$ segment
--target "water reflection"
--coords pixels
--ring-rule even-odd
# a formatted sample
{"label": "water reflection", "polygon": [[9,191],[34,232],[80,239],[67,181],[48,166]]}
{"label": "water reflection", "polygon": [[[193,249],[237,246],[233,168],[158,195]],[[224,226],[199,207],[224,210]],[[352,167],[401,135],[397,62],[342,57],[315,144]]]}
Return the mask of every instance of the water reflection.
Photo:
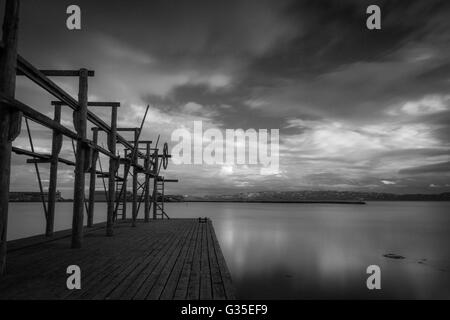
{"label": "water reflection", "polygon": [[[240,297],[252,299],[263,298],[286,299],[343,298],[403,298],[450,298],[450,252],[445,247],[450,239],[450,228],[449,203],[437,203],[375,202],[366,206],[302,204],[291,205],[269,204],[192,204],[187,205],[171,204],[172,215],[183,216],[210,216],[213,220],[216,231]],[[372,264],[380,265],[382,272],[382,291],[369,291],[366,287],[366,267]],[[391,252],[404,255],[406,259],[400,261],[386,258],[382,255]],[[427,259],[423,264],[420,259]]]}
{"label": "water reflection", "polygon": [[[450,202],[372,202],[365,206],[345,205],[296,204],[192,203],[170,203],[165,206],[172,217],[191,217],[208,216],[212,219],[220,243],[240,298],[249,299],[271,298],[275,299],[358,298],[408,299],[413,298],[427,299],[431,298],[450,299],[450,251],[448,247],[450,240]],[[41,233],[45,230],[40,204],[11,204],[9,239]],[[382,274],[382,290],[370,292],[366,287],[366,267],[373,264],[380,265]],[[56,225],[58,229],[69,228],[71,223],[71,203],[59,203]],[[96,208],[96,219],[103,220],[107,207],[100,203]],[[398,260],[382,257],[387,253],[401,254],[406,259]]]}

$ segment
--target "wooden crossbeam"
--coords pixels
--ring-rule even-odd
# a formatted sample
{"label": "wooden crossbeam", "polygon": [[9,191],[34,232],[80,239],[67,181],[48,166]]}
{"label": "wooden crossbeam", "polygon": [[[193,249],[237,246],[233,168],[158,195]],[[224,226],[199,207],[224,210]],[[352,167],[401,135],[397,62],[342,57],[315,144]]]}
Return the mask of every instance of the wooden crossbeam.
{"label": "wooden crossbeam", "polygon": [[[17,68],[16,72],[20,72],[27,76],[31,80],[58,99],[66,103],[71,108],[74,110],[77,110],[79,106],[77,101],[70,95],[48,78],[37,69],[30,63],[20,55],[17,55]],[[95,114],[88,110],[88,120],[98,127],[102,129],[103,131],[110,132],[111,130],[110,126]],[[132,147],[126,140],[123,136],[117,135],[117,141],[127,147]],[[3,52],[4,48],[2,44],[0,44],[0,53]]]}
{"label": "wooden crossbeam", "polygon": [[58,122],[44,115],[30,107],[14,99],[8,98],[0,93],[0,102],[6,104],[15,109],[22,111],[25,116],[31,120],[56,131],[66,136],[75,140],[84,142],[91,148],[95,149],[100,152],[108,156],[114,158],[118,157],[105,149],[95,144],[91,141],[87,139],[83,139],[76,134],[76,133],[65,127]]}
{"label": "wooden crossbeam", "polygon": [[33,164],[38,163],[49,163],[52,161],[49,159],[37,159],[33,158],[31,159],[27,159],[26,162],[29,163]]}
{"label": "wooden crossbeam", "polygon": [[[94,102],[88,102],[88,106],[91,107],[120,107],[120,102],[96,102],[92,101]],[[67,106],[67,103],[60,101],[52,101],[51,104],[54,105]]]}
{"label": "wooden crossbeam", "polygon": [[[76,77],[80,76],[80,70],[39,70],[39,72],[46,76],[67,77]],[[93,70],[88,70],[87,74],[89,78],[90,77],[94,77],[95,75],[95,71]],[[20,76],[25,76],[26,74],[21,70],[17,70],[17,75]]]}
{"label": "wooden crossbeam", "polygon": [[[137,142],[140,144],[150,144],[153,142],[150,140],[141,140]],[[127,141],[130,143],[134,143],[134,141]],[[145,148],[139,148],[142,149],[147,149]]]}

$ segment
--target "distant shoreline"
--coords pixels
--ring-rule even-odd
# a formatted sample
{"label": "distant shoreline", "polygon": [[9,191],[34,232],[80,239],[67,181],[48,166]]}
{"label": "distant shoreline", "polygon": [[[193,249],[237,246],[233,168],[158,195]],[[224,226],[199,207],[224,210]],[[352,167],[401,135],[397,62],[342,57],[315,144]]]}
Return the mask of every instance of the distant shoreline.
{"label": "distant shoreline", "polygon": [[284,200],[286,201],[280,200],[188,200],[186,201],[178,201],[181,202],[197,202],[230,203],[305,203],[303,204],[315,203],[320,204],[318,203],[333,204],[366,204],[366,202],[364,201],[350,201],[352,200],[347,201],[341,200],[343,201],[337,200]]}
{"label": "distant shoreline", "polygon": [[[363,205],[368,203],[366,202],[446,202],[450,201],[450,200],[422,200],[419,199],[415,200],[369,200],[365,201],[349,200],[348,201],[342,200],[288,200],[282,201],[284,200],[197,200],[175,201],[164,201],[167,203],[199,203],[203,202],[208,203],[273,203],[312,204],[350,204]],[[11,203],[41,203],[41,201],[8,201]],[[60,201],[56,201],[61,203],[68,202],[73,202],[72,198]],[[106,201],[94,201],[100,203],[106,203]]]}

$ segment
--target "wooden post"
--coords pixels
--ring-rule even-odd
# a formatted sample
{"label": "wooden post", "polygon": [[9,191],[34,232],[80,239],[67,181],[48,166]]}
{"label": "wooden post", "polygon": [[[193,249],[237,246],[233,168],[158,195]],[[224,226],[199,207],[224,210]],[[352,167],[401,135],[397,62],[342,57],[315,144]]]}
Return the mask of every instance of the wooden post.
{"label": "wooden post", "polygon": [[[93,227],[94,210],[95,202],[96,180],[96,166],[98,158],[98,151],[94,150],[92,155],[90,173],[89,197],[89,202],[87,216],[87,227]],[[98,143],[98,127],[92,128],[93,134],[93,142],[96,146]]]}
{"label": "wooden post", "polygon": [[[0,275],[4,273],[6,268],[7,242],[8,205],[9,199],[10,171],[12,142],[20,132],[21,120],[21,113],[17,112],[13,112],[5,105],[0,103]],[[18,28],[19,18],[19,0],[7,0],[5,4],[5,12],[3,26],[3,43],[4,47],[3,52],[0,57],[0,92],[7,97],[14,98],[15,94],[15,85],[17,58]]]}
{"label": "wooden post", "polygon": [[[49,237],[53,236],[54,228],[55,206],[56,199],[57,181],[58,160],[60,151],[62,146],[62,141],[63,137],[61,133],[60,133],[53,129],[52,142],[52,151],[50,163],[50,174],[48,196],[48,215],[46,225],[46,236]],[[61,104],[54,104],[54,120],[60,123],[61,119]]]}
{"label": "wooden post", "polygon": [[[86,155],[88,151],[86,144],[78,139],[76,149],[76,155],[74,193],[72,232],[72,239],[71,248],[80,248],[82,244],[83,234],[83,221],[85,194],[85,167]],[[78,101],[79,108],[73,112],[74,126],[79,137],[86,140],[87,110],[88,71],[80,68]]]}
{"label": "wooden post", "polygon": [[144,195],[145,206],[144,221],[149,223],[150,207],[150,192],[149,194],[150,188],[150,177],[149,173],[151,165],[150,164],[151,160],[150,149],[150,143],[146,142],[146,149],[145,176],[145,197]]}
{"label": "wooden post", "polygon": [[[127,183],[128,179],[126,176],[127,167],[126,164],[124,164],[123,169],[123,184],[122,189],[123,187],[122,202],[123,200],[122,219],[125,220],[126,220],[127,202]],[[125,148],[124,153],[124,158],[127,159],[127,151]]]}
{"label": "wooden post", "polygon": [[157,217],[157,186],[158,162],[158,149],[156,149],[155,152],[154,162],[153,166],[153,170],[154,178],[153,176],[154,182],[152,199],[153,205],[153,219],[156,219]]}
{"label": "wooden post", "polygon": [[[137,152],[132,152],[133,156],[132,163],[134,163],[133,170],[132,191],[133,192],[132,199],[132,226],[134,227],[136,226],[137,210],[137,193],[138,175],[138,171],[136,166],[138,157],[137,156]],[[135,129],[134,134],[134,148],[137,150],[139,142],[137,140],[139,135],[138,132],[139,129]]]}
{"label": "wooden post", "polygon": [[[107,220],[106,235],[112,237],[113,233],[114,213],[116,197],[115,186],[116,182],[115,179],[119,164],[118,160],[110,157],[109,164],[108,192],[107,216]],[[117,107],[113,106],[111,110],[111,131],[108,135],[108,148],[111,153],[116,154],[117,124]]]}
{"label": "wooden post", "polygon": [[164,209],[164,187],[165,189],[164,177],[162,177],[162,192],[161,197],[162,197],[161,201],[161,205],[162,215],[163,213],[162,217],[164,217],[164,212],[165,214]]}

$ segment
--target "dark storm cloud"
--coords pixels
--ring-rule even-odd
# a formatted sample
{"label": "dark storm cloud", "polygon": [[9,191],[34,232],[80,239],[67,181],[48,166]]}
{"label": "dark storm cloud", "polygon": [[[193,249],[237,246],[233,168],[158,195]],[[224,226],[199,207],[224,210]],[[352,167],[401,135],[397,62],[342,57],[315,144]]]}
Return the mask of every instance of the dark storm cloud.
{"label": "dark storm cloud", "polygon": [[[370,1],[298,1],[287,7],[286,16],[298,31],[296,36],[267,52],[261,57],[254,59],[247,83],[254,95],[267,102],[267,107],[261,110],[274,114],[273,110],[281,109],[288,114],[294,114],[300,110],[326,117],[356,118],[363,119],[374,116],[383,117],[382,111],[393,104],[419,98],[426,93],[436,93],[446,91],[448,87],[448,47],[449,39],[448,32],[442,32],[449,29],[449,3],[444,1],[377,1],[382,11],[382,29],[375,32],[365,29],[365,9]],[[422,58],[429,61],[418,61]]]}
{"label": "dark storm cloud", "polygon": [[[356,62],[385,60],[387,54],[392,53],[407,41],[411,41],[424,36],[424,32],[429,32],[433,30],[426,30],[429,25],[434,23],[434,15],[440,11],[448,9],[448,4],[442,1],[375,1],[347,0],[337,1],[333,0],[319,1],[309,0],[305,1],[294,1],[286,9],[286,16],[300,31],[293,40],[271,51],[255,62],[255,67],[266,73],[270,72],[274,75],[297,78],[302,75],[319,74],[336,68],[341,65]],[[369,4],[376,4],[380,6],[382,14],[382,29],[374,32],[364,28],[367,16],[364,14]]]}
{"label": "dark storm cloud", "polygon": [[436,173],[445,173],[449,174],[450,172],[450,161],[446,162],[445,162],[428,165],[421,166],[410,168],[402,169],[398,172],[401,174],[415,174]]}
{"label": "dark storm cloud", "polygon": [[[119,123],[130,126],[140,120],[143,105],[151,104],[149,122],[145,129],[146,138],[155,139],[160,132],[163,140],[168,140],[172,131],[180,126],[189,127],[193,120],[200,119],[218,128],[280,128],[281,171],[280,175],[258,178],[242,169],[229,176],[220,176],[220,168],[174,167],[169,173],[185,181],[174,192],[188,192],[184,186],[196,186],[198,192],[224,192],[239,188],[246,190],[313,188],[318,185],[393,188],[428,190],[429,185],[446,185],[443,174],[430,172],[424,178],[405,168],[419,168],[432,163],[446,163],[449,154],[450,62],[450,1],[429,1],[309,0],[295,1],[243,0],[221,1],[203,0],[153,1],[95,1],[43,0],[39,1],[22,1],[19,48],[22,55],[41,68],[92,68],[97,74],[89,83],[90,100],[120,100]],[[19,81],[18,97],[51,117],[53,111],[49,105],[50,97]],[[74,32],[65,28],[66,6],[77,3],[82,9],[82,30]],[[380,5],[382,13],[382,30],[366,30],[366,9],[369,4]],[[58,84],[76,96],[76,82],[72,79],[57,79]],[[41,147],[48,146],[49,133],[35,128]],[[26,135],[16,142],[27,147]],[[105,120],[109,115],[103,110],[96,110]],[[64,188],[72,186],[69,174]],[[70,158],[70,144],[63,154]],[[63,117],[70,125],[71,119],[68,115]],[[21,166],[15,172],[22,177]]]}

